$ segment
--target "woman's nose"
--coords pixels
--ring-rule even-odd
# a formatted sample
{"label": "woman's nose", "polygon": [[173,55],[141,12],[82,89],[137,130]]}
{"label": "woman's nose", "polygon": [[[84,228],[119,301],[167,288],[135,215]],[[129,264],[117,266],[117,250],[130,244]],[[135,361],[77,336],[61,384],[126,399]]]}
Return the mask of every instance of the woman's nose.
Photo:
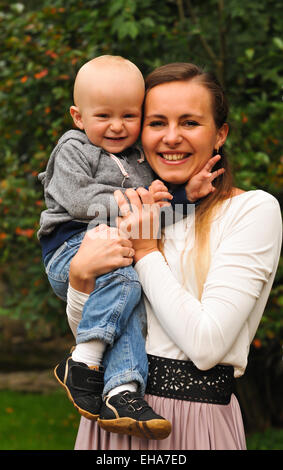
{"label": "woman's nose", "polygon": [[182,137],[180,132],[177,126],[168,126],[165,131],[165,133],[163,137],[163,142],[168,145],[171,146],[175,146],[182,142]]}

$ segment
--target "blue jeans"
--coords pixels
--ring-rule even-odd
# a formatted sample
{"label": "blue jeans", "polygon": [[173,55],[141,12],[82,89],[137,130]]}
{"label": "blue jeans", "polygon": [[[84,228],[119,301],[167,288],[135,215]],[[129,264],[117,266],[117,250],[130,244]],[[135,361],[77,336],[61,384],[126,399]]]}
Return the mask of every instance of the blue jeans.
{"label": "blue jeans", "polygon": [[[141,394],[145,393],[148,369],[145,341],[143,332],[146,324],[146,316],[141,287],[137,274],[133,266],[120,268],[96,278],[95,287],[85,304],[82,313],[82,317],[77,330],[77,344],[94,339],[100,339],[108,345],[103,358],[103,364],[105,369],[103,397],[112,389],[119,385],[134,381],[138,383]],[[47,255],[44,260],[45,269],[50,283],[56,295],[63,300],[67,301],[67,292],[69,280],[69,273],[70,263],[73,257],[77,252],[86,232],[81,232],[68,240],[57,249]]]}

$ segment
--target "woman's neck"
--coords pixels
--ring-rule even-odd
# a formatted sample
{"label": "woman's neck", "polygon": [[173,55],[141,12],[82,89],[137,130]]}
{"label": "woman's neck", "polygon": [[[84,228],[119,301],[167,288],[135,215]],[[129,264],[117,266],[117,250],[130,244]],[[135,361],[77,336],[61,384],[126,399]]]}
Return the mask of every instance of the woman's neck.
{"label": "woman's neck", "polygon": [[240,194],[244,193],[245,191],[239,188],[233,188],[232,191],[231,197],[238,196]]}

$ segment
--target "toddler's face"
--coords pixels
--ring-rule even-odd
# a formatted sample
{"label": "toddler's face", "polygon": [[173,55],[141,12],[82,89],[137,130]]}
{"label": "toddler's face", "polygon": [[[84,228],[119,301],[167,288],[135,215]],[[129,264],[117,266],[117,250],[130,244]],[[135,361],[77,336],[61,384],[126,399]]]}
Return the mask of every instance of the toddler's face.
{"label": "toddler's face", "polygon": [[142,111],[142,106],[144,95],[143,89],[140,85],[140,82],[135,83],[132,79],[127,81],[113,77],[113,83],[109,80],[99,84],[96,81],[95,86],[91,86],[85,95],[80,108],[81,124],[80,128],[85,130],[86,135],[93,144],[102,148],[111,153],[117,153],[121,152],[135,143],[139,136],[141,123]]}

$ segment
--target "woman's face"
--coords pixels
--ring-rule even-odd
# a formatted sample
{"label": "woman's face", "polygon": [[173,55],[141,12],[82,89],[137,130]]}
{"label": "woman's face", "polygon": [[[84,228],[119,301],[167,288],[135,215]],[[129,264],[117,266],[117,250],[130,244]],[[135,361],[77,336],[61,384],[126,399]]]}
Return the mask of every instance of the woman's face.
{"label": "woman's face", "polygon": [[224,124],[220,130],[216,128],[213,116],[210,92],[204,86],[193,80],[188,81],[178,81],[157,85],[148,92],[145,103],[144,122],[142,134],[142,142],[146,157],[148,162],[157,175],[163,180],[171,183],[180,184],[187,182],[193,175],[199,172],[211,157],[215,148],[217,149],[224,144],[228,131],[228,125]]}

